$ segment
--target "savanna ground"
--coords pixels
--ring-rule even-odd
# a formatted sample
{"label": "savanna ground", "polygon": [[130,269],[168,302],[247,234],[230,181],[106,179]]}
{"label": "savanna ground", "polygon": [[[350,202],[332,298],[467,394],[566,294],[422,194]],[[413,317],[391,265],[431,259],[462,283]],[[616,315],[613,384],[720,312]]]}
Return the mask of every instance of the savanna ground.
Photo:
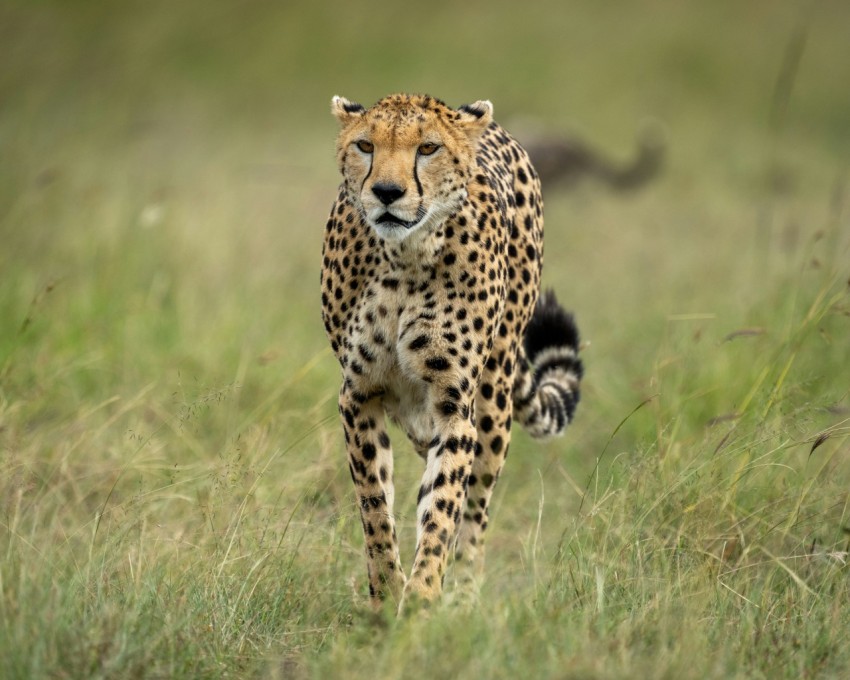
{"label": "savanna ground", "polygon": [[[850,676],[848,557],[850,458],[850,174],[850,6],[843,2],[440,2],[417,6],[308,3],[6,2],[0,12],[0,677],[272,677],[786,678]],[[576,311],[585,340],[586,381],[577,420],[565,438],[541,444],[518,432],[496,494],[483,596],[474,610],[446,603],[421,618],[372,617],[366,608],[362,537],[335,410],[338,374],[319,320],[318,268],[323,224],[337,184],[329,99],[337,93],[367,103],[398,90],[427,91],[455,104],[489,97],[502,123],[532,118],[551,131],[575,130],[615,157],[628,156],[641,119],[657,117],[666,129],[669,153],[663,177],[640,192],[618,196],[590,181],[569,190],[547,186],[546,281]],[[404,561],[411,561],[419,459],[396,432],[398,507]]]}

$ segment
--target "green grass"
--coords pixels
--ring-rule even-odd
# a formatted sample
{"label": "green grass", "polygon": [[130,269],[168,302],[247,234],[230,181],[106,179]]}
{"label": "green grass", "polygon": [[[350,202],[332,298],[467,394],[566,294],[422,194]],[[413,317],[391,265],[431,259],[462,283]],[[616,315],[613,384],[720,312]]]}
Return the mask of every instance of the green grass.
{"label": "green grass", "polygon": [[[846,165],[850,149],[850,57],[847,3],[570,3],[547,1],[520,7],[508,2],[402,9],[346,3],[175,3],[15,2],[0,9],[0,432],[0,677],[420,677],[424,671],[446,677],[656,678],[847,677],[850,673],[848,586],[850,450],[850,220]],[[338,93],[367,103],[394,90],[426,90],[455,104],[490,97],[502,122],[532,117],[553,130],[577,130],[614,156],[627,156],[641,118],[661,119],[671,147],[664,177],[638,194],[618,197],[589,182],[568,193],[547,187],[546,281],[576,311],[585,341],[586,382],[577,420],[566,438],[539,444],[518,430],[495,498],[482,600],[471,610],[445,602],[422,617],[372,616],[367,609],[361,532],[336,415],[338,372],[319,323],[318,276],[322,230],[336,184],[329,98]],[[404,562],[411,561],[419,459],[395,432],[399,521]],[[799,63],[790,58],[800,34],[807,36]]]}

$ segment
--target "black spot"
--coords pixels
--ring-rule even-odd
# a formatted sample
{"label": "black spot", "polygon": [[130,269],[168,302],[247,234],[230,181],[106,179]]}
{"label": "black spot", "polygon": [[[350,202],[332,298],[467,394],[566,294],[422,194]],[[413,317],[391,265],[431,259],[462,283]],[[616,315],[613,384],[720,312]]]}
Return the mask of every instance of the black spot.
{"label": "black spot", "polygon": [[455,414],[458,410],[458,406],[455,402],[451,401],[444,401],[439,404],[439,408],[442,414],[448,416]]}
{"label": "black spot", "polygon": [[375,357],[374,353],[367,347],[361,344],[358,347],[358,352],[363,359],[368,363],[374,362]]}
{"label": "black spot", "polygon": [[376,447],[371,443],[367,443],[363,445],[362,450],[363,455],[366,460],[373,460],[376,455]]}
{"label": "black spot", "polygon": [[432,370],[440,370],[438,371],[446,370],[450,367],[450,363],[447,358],[440,356],[432,357],[426,360],[425,363],[426,367]]}
{"label": "black spot", "polygon": [[410,350],[419,350],[427,346],[431,342],[428,336],[423,334],[414,339],[408,346]]}

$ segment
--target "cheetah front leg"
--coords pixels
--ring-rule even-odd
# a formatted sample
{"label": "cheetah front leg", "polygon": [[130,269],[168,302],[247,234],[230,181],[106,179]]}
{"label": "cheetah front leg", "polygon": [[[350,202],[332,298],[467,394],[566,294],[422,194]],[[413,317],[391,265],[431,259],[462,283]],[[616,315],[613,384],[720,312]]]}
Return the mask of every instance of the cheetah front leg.
{"label": "cheetah front leg", "polygon": [[385,425],[383,408],[380,397],[358,394],[345,383],[340,391],[339,408],[342,419],[350,471],[355,487],[365,537],[370,596],[374,608],[379,609],[388,596],[398,603],[405,585],[405,576],[400,562],[393,510],[394,493],[392,449]]}
{"label": "cheetah front leg", "polygon": [[457,412],[439,419],[437,425],[438,434],[427,451],[426,466],[419,492],[417,507],[417,544],[412,572],[405,588],[405,601],[414,600],[428,602],[440,596],[448,557],[456,532],[466,493],[476,442],[476,431],[471,421],[470,408],[467,404],[459,407]]}

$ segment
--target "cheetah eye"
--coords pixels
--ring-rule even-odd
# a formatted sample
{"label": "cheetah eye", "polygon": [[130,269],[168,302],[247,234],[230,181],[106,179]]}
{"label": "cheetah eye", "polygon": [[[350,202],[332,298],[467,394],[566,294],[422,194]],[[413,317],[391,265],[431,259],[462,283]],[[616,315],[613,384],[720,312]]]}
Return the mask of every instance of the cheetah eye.
{"label": "cheetah eye", "polygon": [[418,148],[418,153],[421,155],[431,155],[439,149],[439,145],[432,143],[422,143]]}
{"label": "cheetah eye", "polygon": [[355,143],[359,150],[367,154],[371,154],[374,150],[374,146],[371,142],[364,140],[360,140]]}

